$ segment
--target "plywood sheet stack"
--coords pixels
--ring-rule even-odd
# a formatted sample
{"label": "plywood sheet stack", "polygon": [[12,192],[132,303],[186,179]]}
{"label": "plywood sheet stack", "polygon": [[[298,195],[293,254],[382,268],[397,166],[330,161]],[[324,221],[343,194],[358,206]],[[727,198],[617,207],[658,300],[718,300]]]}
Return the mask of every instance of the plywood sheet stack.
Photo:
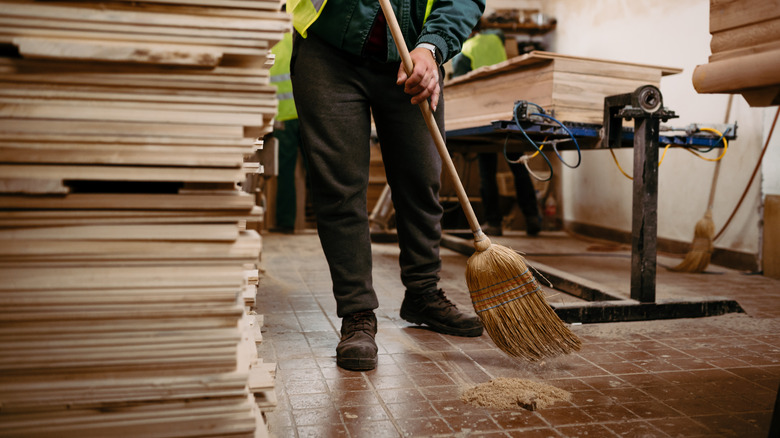
{"label": "plywood sheet stack", "polygon": [[249,308],[257,287],[255,267],[262,248],[260,236],[245,226],[263,214],[252,195],[241,190],[247,175],[262,168],[246,161],[256,154],[256,140],[269,131],[276,108],[274,88],[268,84],[269,50],[289,27],[289,18],[279,11],[280,0],[193,0],[77,2],[2,0],[0,4],[0,406],[0,436],[253,437],[268,433],[249,383],[255,366],[270,374],[269,364],[258,364]]}
{"label": "plywood sheet stack", "polygon": [[447,106],[445,123],[448,130],[461,129],[487,125],[496,120],[512,120],[514,104],[519,100],[525,100],[542,106],[547,111],[553,111],[556,118],[562,121],[602,124],[604,100],[606,96],[631,92],[640,86],[648,84],[659,86],[662,76],[679,73],[682,69],[579,57],[548,52],[534,51],[491,66],[482,67],[465,75],[457,77],[445,84],[444,94]]}
{"label": "plywood sheet stack", "polygon": [[694,88],[700,93],[726,93],[741,94],[751,106],[770,106],[780,104],[780,13],[780,0],[710,0],[710,12],[711,54],[707,64],[697,66],[692,77]]}

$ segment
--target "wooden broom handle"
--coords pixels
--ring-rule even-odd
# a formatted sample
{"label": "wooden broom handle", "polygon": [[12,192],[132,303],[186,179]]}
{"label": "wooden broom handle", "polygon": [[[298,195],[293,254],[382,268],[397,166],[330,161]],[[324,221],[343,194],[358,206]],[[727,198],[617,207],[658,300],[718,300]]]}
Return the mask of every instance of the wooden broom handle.
{"label": "wooden broom handle", "polygon": [[[482,241],[488,239],[482,231],[466,192],[459,177],[443,138],[430,108],[427,98],[419,105],[428,129],[432,136],[442,160],[451,178],[451,182],[455,187],[458,198],[475,237],[475,241]],[[395,15],[389,0],[379,0],[383,12],[406,71],[407,75],[411,76],[414,66]]]}
{"label": "wooden broom handle", "polygon": [[[710,193],[707,206],[707,210],[711,212],[713,208],[715,195],[715,191],[718,179],[722,159],[716,162],[711,185]],[[730,115],[733,99],[734,94],[729,94],[727,103],[727,107],[725,116],[724,120],[724,124],[728,124],[730,119]],[[724,134],[724,140],[726,142]]]}

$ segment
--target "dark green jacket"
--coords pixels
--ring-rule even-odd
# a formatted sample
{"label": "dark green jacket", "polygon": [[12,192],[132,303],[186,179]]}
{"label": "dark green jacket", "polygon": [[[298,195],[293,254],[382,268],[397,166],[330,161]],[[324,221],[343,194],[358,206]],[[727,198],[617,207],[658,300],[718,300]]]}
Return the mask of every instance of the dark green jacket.
{"label": "dark green jacket", "polygon": [[[442,64],[456,55],[483,13],[485,6],[485,0],[435,0],[429,16],[425,21],[426,0],[391,0],[397,18],[409,51],[421,43],[430,43],[436,46],[440,54]],[[320,16],[308,31],[331,44],[351,54],[361,55],[371,27],[380,9],[379,0],[328,0]],[[399,62],[400,57],[388,29],[387,33],[388,49],[388,62]]]}

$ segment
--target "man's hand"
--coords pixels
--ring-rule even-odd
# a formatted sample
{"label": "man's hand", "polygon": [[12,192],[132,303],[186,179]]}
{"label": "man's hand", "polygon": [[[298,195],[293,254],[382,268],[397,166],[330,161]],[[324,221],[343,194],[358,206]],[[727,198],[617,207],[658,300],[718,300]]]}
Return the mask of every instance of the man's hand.
{"label": "man's hand", "polygon": [[412,104],[418,104],[429,98],[431,102],[431,110],[435,111],[437,106],[440,94],[439,79],[439,69],[431,51],[425,48],[416,48],[409,53],[414,65],[413,73],[408,76],[402,63],[399,69],[397,81],[397,85],[404,85],[404,92],[412,96],[411,101]]}

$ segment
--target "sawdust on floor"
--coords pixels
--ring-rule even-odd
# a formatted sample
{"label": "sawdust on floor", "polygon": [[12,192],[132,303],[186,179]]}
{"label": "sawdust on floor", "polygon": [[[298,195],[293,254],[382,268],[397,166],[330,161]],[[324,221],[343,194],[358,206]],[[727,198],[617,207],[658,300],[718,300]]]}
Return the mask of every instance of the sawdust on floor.
{"label": "sawdust on floor", "polygon": [[541,382],[525,379],[501,377],[470,388],[462,392],[461,401],[476,406],[508,410],[520,408],[531,410],[541,409],[560,401],[567,401],[571,399],[571,393],[561,389]]}

